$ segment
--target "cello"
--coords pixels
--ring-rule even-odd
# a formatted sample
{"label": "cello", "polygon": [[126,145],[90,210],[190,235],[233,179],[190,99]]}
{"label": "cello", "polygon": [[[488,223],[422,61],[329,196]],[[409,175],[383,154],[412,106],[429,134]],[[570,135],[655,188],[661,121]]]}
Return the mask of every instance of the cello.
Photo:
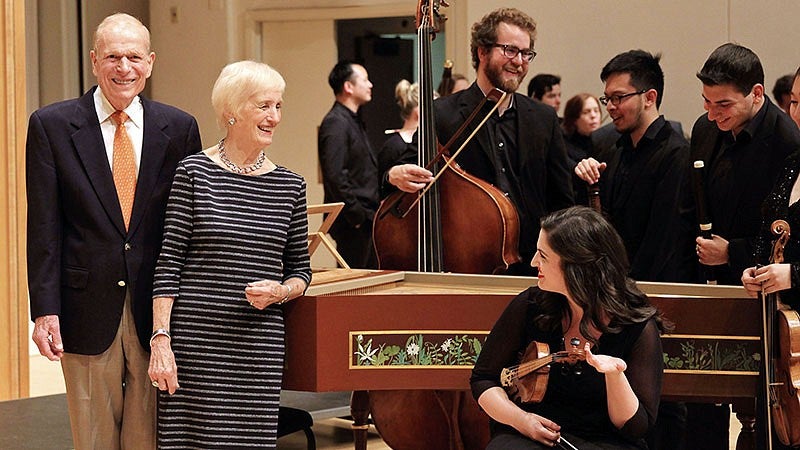
{"label": "cello", "polygon": [[[785,445],[795,446],[800,445],[800,383],[800,315],[780,302],[779,293],[767,294],[761,293],[763,318],[765,366],[765,407],[767,449],[773,449],[770,430],[774,430],[779,441]],[[770,263],[779,264],[783,263],[784,248],[789,239],[790,231],[788,223],[783,220],[775,220],[771,226],[771,230],[777,237],[773,245]]]}
{"label": "cello", "polygon": [[[431,168],[436,180],[415,194],[396,192],[384,200],[375,215],[373,233],[378,262],[380,269],[413,270],[428,272],[501,273],[518,260],[519,220],[515,207],[502,191],[488,183],[463,171],[455,162],[455,157],[466,144],[449,156],[449,147],[476,117],[483,103],[475,110],[448,144],[440,148],[436,141],[433,119],[433,86],[431,78],[431,41],[435,36],[439,7],[448,5],[438,0],[420,0],[417,9],[417,19],[420,62],[420,123],[418,133],[418,165]],[[370,391],[367,396],[373,420],[384,441],[394,449],[483,449],[489,441],[488,418],[480,409],[467,391],[417,391]],[[483,101],[495,101],[495,109],[505,94],[497,90]],[[358,392],[353,395],[364,401],[364,392]]]}

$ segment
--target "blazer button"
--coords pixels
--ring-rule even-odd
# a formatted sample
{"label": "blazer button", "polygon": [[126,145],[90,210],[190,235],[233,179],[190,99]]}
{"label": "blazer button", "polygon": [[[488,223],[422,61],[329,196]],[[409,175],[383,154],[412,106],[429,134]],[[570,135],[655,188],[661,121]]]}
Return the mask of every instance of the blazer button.
{"label": "blazer button", "polygon": [[121,280],[117,282],[118,286],[122,287],[126,286],[126,282],[123,280]]}
{"label": "blazer button", "polygon": [[124,248],[126,251],[131,250],[132,247],[130,243],[125,243],[124,246]]}

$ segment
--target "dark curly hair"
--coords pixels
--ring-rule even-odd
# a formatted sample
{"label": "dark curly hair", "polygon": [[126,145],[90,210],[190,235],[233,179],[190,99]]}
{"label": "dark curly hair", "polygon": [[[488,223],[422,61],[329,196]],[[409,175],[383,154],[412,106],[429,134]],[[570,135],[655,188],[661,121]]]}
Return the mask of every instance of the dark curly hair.
{"label": "dark curly hair", "polygon": [[[541,228],[547,235],[548,242],[553,251],[560,257],[566,285],[572,299],[585,311],[579,326],[581,334],[591,340],[590,326],[604,333],[618,333],[623,325],[644,322],[655,316],[662,328],[659,313],[644,293],[639,290],[632,279],[628,277],[629,264],[622,240],[611,224],[600,214],[588,207],[576,206],[550,214],[541,220]],[[539,319],[550,328],[556,325],[566,313],[571,320],[570,311],[566,301],[559,305],[553,305],[551,311],[546,307]],[[605,318],[611,319],[609,323],[605,323]]]}
{"label": "dark curly hair", "polygon": [[479,64],[478,49],[482,47],[487,48],[496,43],[497,35],[497,28],[500,23],[505,23],[516,26],[528,32],[530,36],[530,48],[534,48],[534,42],[536,34],[536,23],[532,18],[520,10],[513,8],[501,8],[487,14],[479,21],[472,25],[471,49],[473,68],[477,70]]}

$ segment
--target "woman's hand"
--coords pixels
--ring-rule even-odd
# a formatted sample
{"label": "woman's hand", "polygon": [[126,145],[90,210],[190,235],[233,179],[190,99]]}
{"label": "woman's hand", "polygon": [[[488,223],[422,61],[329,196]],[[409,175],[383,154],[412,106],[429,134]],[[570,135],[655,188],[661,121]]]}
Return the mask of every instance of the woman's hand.
{"label": "woman's hand", "polygon": [[590,343],[587,342],[584,348],[587,363],[596,369],[600,373],[606,374],[611,373],[618,373],[626,371],[627,366],[626,362],[622,359],[605,355],[595,355],[591,352]]}
{"label": "woman's hand", "polygon": [[249,303],[257,309],[262,310],[272,304],[280,302],[288,295],[289,289],[284,285],[276,281],[270,280],[262,280],[249,283],[245,290],[246,297]]}
{"label": "woman's hand", "polygon": [[744,286],[750,296],[755,298],[762,290],[766,294],[770,294],[791,288],[791,265],[786,263],[780,264],[771,264],[758,268],[752,267],[744,270],[741,278]]}
{"label": "woman's hand", "polygon": [[161,335],[155,337],[151,343],[151,353],[148,373],[153,385],[162,391],[167,391],[172,395],[180,387],[178,382],[177,373],[177,368],[173,351],[171,350],[170,340],[167,336]]}
{"label": "woman's hand", "polygon": [[560,438],[560,426],[552,421],[536,414],[525,412],[521,417],[520,421],[513,425],[519,432],[531,439],[553,448]]}

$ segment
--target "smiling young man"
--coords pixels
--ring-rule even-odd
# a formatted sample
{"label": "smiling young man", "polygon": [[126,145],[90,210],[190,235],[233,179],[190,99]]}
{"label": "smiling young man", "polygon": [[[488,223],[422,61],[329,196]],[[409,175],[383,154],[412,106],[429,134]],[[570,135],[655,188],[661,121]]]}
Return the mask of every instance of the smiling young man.
{"label": "smiling young man", "polygon": [[[705,187],[714,234],[712,239],[696,238],[696,251],[699,262],[714,267],[717,283],[741,285],[741,272],[754,264],[753,245],[761,225],[761,205],[773,186],[787,156],[800,146],[800,133],[796,124],[765,96],[763,68],[757,55],[749,49],[736,44],[727,43],[714,50],[696,76],[702,81],[702,97],[707,114],[702,115],[694,124],[691,142],[691,161],[703,160],[706,168]],[[699,434],[704,438],[688,444],[697,449],[727,448],[729,415],[727,406],[702,405],[689,407],[689,439]],[[692,432],[692,426],[698,426],[697,433]]]}
{"label": "smiling young man", "polygon": [[[513,273],[532,273],[529,264],[534,253],[540,218],[548,213],[573,205],[572,180],[567,161],[565,146],[555,110],[551,107],[517,92],[536,54],[534,47],[536,24],[527,14],[512,8],[502,8],[487,14],[472,27],[471,52],[477,78],[470,88],[438,100],[434,103],[437,138],[440,143],[447,142],[479,103],[492,89],[498,88],[509,94],[503,103],[458,157],[458,162],[467,172],[493,184],[506,193],[515,205],[520,216],[520,239],[519,248],[522,262],[511,269]],[[470,133],[463,133],[451,148],[458,148]],[[493,105],[489,103],[484,106],[483,115],[487,114]]]}
{"label": "smiling young man", "polygon": [[714,266],[718,283],[740,285],[742,270],[753,265],[753,243],[759,231],[761,218],[760,207],[773,185],[786,157],[800,146],[800,133],[796,124],[765,96],[763,68],[756,54],[743,46],[727,43],[714,50],[697,76],[702,81],[702,98],[707,112],[697,120],[692,131],[691,150],[692,161],[703,160],[707,171],[706,190],[714,234],[713,239],[697,238],[697,257],[702,264]]}
{"label": "smiling young man", "polygon": [[28,216],[28,278],[31,312],[35,325],[32,337],[42,355],[62,363],[74,446],[79,449],[155,449],[155,416],[156,392],[147,374],[152,326],[152,279],[161,244],[166,201],[178,161],[202,148],[196,120],[183,111],[145,98],[140,95],[152,70],[156,55],[151,51],[149,30],[136,19],[126,14],[114,14],[104,19],[95,32],[94,45],[89,54],[97,84],[83,96],[40,108],[30,116],[26,148]]}
{"label": "smiling young man", "polygon": [[575,168],[575,173],[589,184],[600,182],[601,203],[612,224],[623,239],[631,266],[630,277],[642,281],[691,282],[693,271],[692,258],[693,238],[690,228],[680,221],[681,187],[688,174],[689,143],[658,113],[664,87],[664,75],[659,63],[660,57],[641,50],[632,50],[613,57],[601,71],[601,78],[605,83],[604,96],[599,100],[605,104],[617,132],[621,134],[616,146],[593,158],[583,159]]}

